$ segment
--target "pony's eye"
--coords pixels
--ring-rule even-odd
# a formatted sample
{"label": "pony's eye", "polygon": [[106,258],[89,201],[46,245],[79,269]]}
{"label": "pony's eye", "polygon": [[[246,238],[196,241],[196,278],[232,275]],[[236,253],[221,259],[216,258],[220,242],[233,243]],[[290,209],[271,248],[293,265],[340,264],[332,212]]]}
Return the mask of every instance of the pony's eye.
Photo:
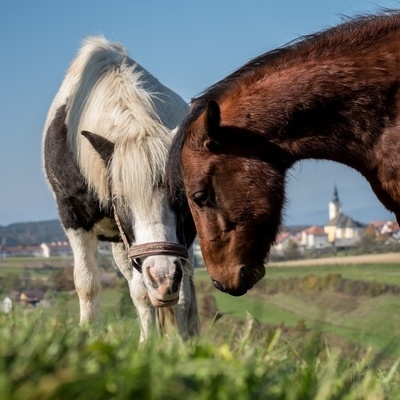
{"label": "pony's eye", "polygon": [[193,201],[195,202],[197,206],[202,207],[204,207],[205,206],[207,202],[209,197],[207,192],[205,191],[200,191],[195,193],[191,196]]}

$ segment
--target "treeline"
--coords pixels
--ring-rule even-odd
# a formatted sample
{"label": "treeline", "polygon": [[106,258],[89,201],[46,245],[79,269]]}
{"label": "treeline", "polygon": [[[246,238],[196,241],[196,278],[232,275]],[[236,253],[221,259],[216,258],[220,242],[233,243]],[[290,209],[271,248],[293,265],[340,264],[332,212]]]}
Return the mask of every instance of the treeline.
{"label": "treeline", "polygon": [[262,295],[274,295],[280,293],[290,294],[295,292],[308,293],[314,293],[331,290],[337,293],[341,293],[353,297],[374,297],[385,294],[400,295],[400,286],[374,281],[364,281],[345,278],[340,273],[330,273],[323,276],[313,274],[302,277],[294,277],[269,280],[265,285],[257,286],[252,289]]}

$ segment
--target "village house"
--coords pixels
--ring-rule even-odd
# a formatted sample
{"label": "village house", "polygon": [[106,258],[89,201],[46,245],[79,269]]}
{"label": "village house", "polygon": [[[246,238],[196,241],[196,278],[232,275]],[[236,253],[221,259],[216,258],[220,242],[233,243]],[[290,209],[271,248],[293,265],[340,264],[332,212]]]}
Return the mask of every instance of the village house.
{"label": "village house", "polygon": [[376,230],[377,235],[384,236],[390,236],[399,237],[400,235],[400,228],[398,223],[394,221],[373,221],[369,224]]}
{"label": "village house", "polygon": [[63,242],[57,241],[59,242],[43,243],[40,246],[42,250],[42,256],[48,258],[52,256],[70,256],[74,253],[72,253],[72,249],[69,243],[70,242],[64,241]]}
{"label": "village house", "polygon": [[68,242],[59,242],[43,243],[39,246],[29,245],[7,246],[0,248],[0,258],[13,257],[43,257],[48,258],[54,256],[72,256],[72,250]]}
{"label": "village house", "polygon": [[298,235],[293,235],[292,233],[288,232],[281,232],[277,235],[274,246],[272,246],[271,251],[271,255],[276,256],[284,256],[285,252],[288,251],[289,248],[295,244],[298,246],[299,244],[299,240]]}
{"label": "village house", "polygon": [[12,257],[41,257],[43,254],[42,249],[38,246],[23,245],[19,245],[17,246],[12,246],[2,247],[1,250],[1,258]]}
{"label": "village house", "polygon": [[325,248],[330,246],[327,235],[323,227],[317,226],[315,225],[300,232],[300,238],[299,245],[307,249],[313,248],[318,249]]}

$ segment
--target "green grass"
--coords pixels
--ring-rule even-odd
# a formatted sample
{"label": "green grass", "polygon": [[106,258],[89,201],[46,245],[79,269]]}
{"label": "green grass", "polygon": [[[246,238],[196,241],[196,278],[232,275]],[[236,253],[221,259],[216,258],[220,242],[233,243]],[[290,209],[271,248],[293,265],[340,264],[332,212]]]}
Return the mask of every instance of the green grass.
{"label": "green grass", "polygon": [[[196,270],[195,278],[198,285],[199,305],[202,297],[208,294],[214,296],[222,318],[213,321],[202,317],[202,334],[200,338],[184,343],[172,335],[169,339],[154,336],[147,344],[138,345],[139,328],[133,307],[130,316],[122,317],[119,304],[122,294],[127,288],[101,290],[101,317],[95,325],[89,328],[78,328],[79,313],[78,300],[76,293],[62,293],[51,299],[51,307],[44,309],[16,307],[11,315],[0,314],[0,400],[94,399],[215,399],[294,399],[368,399],[375,400],[400,398],[400,350],[396,342],[400,332],[399,298],[392,295],[358,298],[352,298],[327,290],[322,293],[281,293],[266,296],[262,292],[250,291],[244,296],[237,298],[224,294],[214,289],[205,270]],[[374,280],[394,284],[399,265],[352,266],[270,268],[262,285],[267,285],[275,280],[299,276],[339,273],[350,279]],[[296,331],[297,323],[303,319],[306,329]]]}
{"label": "green grass", "polygon": [[[204,269],[196,269],[195,274],[196,282],[210,285],[209,293],[215,297],[219,311],[226,316],[232,316],[241,321],[249,314],[262,323],[275,326],[283,325],[294,329],[302,320],[308,329],[313,329],[316,325],[321,331],[333,333],[353,342],[372,347],[378,350],[395,338],[399,337],[400,329],[400,323],[397,310],[400,302],[397,296],[380,296],[370,299],[344,298],[340,300],[340,295],[326,291],[318,296],[308,296],[303,293],[295,293],[289,294],[279,293],[273,296],[258,296],[251,290],[244,296],[237,298],[221,293],[212,287],[209,276]],[[331,273],[339,273],[345,278],[357,280],[377,281],[400,286],[400,265],[383,264],[381,265],[340,265],[297,267],[269,267],[262,283],[266,287],[273,284],[275,280],[286,279],[292,277],[304,277],[311,274],[321,276]],[[0,260],[0,275],[10,270],[22,272],[26,267],[30,271],[31,277],[45,279],[47,271],[42,271],[39,266],[46,262],[50,265],[70,264],[71,260],[58,258],[50,259],[36,259],[12,258],[5,260]],[[78,321],[79,309],[76,293],[53,299],[54,307],[44,312],[51,314],[59,310],[65,310]],[[113,312],[118,311],[118,303],[122,292],[128,289],[115,289],[101,291],[101,307],[104,312]]]}
{"label": "green grass", "polygon": [[[329,265],[307,266],[286,267],[284,266],[267,266],[266,275],[264,279],[268,285],[268,281],[280,278],[299,277],[303,277],[312,274],[322,276],[331,273],[340,273],[343,277],[356,280],[376,281],[400,286],[400,264],[371,264]],[[196,270],[196,279],[207,281],[210,279],[206,270],[203,268]]]}
{"label": "green grass", "polygon": [[322,276],[331,273],[340,273],[343,277],[356,280],[376,281],[400,286],[400,261],[399,264],[369,264],[333,265],[309,266],[292,267],[276,266],[267,267],[266,280],[280,278],[295,276],[301,277],[313,274]]}
{"label": "green grass", "polygon": [[47,265],[58,268],[61,268],[69,266],[73,264],[73,257],[52,257],[48,258],[36,257],[8,257],[0,260],[0,273],[4,268],[21,269],[25,267],[32,268],[41,268]]}
{"label": "green grass", "polygon": [[0,317],[0,395],[3,400],[92,399],[150,399],[155,400],[240,399],[319,399],[395,399],[400,395],[400,375],[397,362],[384,363],[384,355],[375,356],[370,352],[360,353],[344,356],[338,349],[326,347],[317,334],[306,336],[301,340],[287,341],[278,330],[260,334],[248,327],[238,330],[229,338],[221,337],[212,326],[201,338],[184,343],[174,337],[167,339],[152,337],[146,344],[138,345],[138,332],[129,320],[109,317],[90,329],[79,328],[66,314],[63,319],[31,312]]}
{"label": "green grass", "polygon": [[[251,290],[244,296],[237,298],[224,294],[216,290],[210,291],[216,300],[219,311],[223,314],[243,319],[249,314],[262,323],[275,326],[283,325],[290,328],[294,328],[301,322],[309,329],[317,329],[322,332],[331,333],[355,344],[372,348],[378,351],[386,346],[398,341],[400,334],[400,298],[395,295],[382,295],[374,297],[353,297],[334,292],[330,290],[314,293],[295,292],[291,293],[278,293],[274,295],[261,295]],[[400,281],[398,277],[400,273],[400,265],[385,265],[350,265],[299,267],[274,267],[268,270],[265,278],[261,283],[261,288],[272,284],[274,280],[313,275],[325,276],[326,274],[339,273],[346,278],[356,280],[376,281],[400,286]],[[210,282],[206,270],[196,270],[196,281],[201,282]],[[397,345],[396,352],[400,350]]]}

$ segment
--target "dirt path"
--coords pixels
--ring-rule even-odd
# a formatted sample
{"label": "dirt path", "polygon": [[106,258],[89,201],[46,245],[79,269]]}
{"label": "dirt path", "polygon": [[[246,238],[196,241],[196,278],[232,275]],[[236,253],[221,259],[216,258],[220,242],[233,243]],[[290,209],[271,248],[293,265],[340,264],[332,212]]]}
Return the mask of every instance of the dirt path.
{"label": "dirt path", "polygon": [[371,264],[388,263],[394,264],[398,263],[400,266],[400,253],[386,253],[382,254],[361,255],[357,256],[337,257],[331,257],[315,259],[303,260],[299,260],[276,262],[272,262],[268,265],[275,266],[309,266],[320,265],[355,264]]}

